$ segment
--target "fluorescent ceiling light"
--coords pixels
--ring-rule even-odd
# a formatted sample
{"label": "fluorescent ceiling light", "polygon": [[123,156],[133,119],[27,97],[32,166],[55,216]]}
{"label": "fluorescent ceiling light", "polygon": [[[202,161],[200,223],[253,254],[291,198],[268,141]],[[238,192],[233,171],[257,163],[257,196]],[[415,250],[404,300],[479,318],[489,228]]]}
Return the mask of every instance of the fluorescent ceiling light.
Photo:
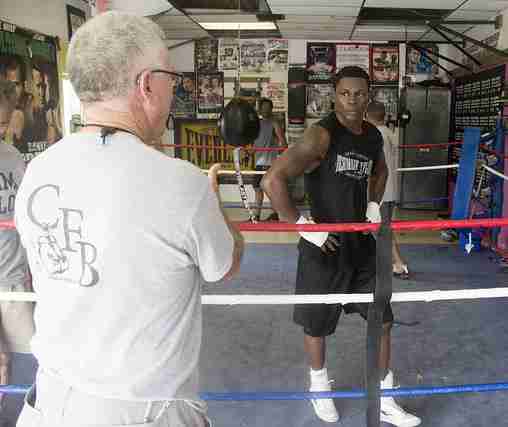
{"label": "fluorescent ceiling light", "polygon": [[242,23],[234,22],[198,22],[205,30],[275,30],[277,29],[276,25],[272,22],[240,22]]}

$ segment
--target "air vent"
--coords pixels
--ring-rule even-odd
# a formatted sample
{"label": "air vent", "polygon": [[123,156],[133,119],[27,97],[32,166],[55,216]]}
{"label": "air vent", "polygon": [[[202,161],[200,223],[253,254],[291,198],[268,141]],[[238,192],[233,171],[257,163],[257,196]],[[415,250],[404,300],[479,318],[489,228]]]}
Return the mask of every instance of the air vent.
{"label": "air vent", "polygon": [[[280,32],[277,30],[272,31],[268,30],[256,31],[242,30],[240,33],[241,39],[248,39],[255,38],[253,39],[262,38],[280,38],[281,36]],[[215,38],[238,38],[238,31],[218,31],[214,30],[212,31],[208,31],[209,34]]]}
{"label": "air vent", "polygon": [[428,20],[439,21],[444,19],[454,11],[450,9],[425,9],[403,8],[375,8],[363,7],[358,18],[358,25],[363,25],[376,23],[405,24],[418,24],[423,23]]}
{"label": "air vent", "polygon": [[[171,0],[170,3],[174,6],[180,9],[204,9],[211,10],[215,9],[220,10],[238,10],[239,6],[238,0],[217,0],[213,1],[207,0]],[[241,5],[240,3],[241,10],[246,11],[255,12],[263,9],[259,6],[264,4],[264,0],[241,0]]]}

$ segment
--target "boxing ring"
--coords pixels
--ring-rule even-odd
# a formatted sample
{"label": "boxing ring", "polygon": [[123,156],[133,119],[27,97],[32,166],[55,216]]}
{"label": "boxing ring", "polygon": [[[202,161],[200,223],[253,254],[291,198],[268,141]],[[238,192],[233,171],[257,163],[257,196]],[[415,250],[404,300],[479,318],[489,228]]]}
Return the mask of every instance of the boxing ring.
{"label": "boxing ring", "polygon": [[[508,378],[504,381],[488,383],[475,383],[440,386],[426,385],[380,390],[380,373],[378,365],[382,327],[382,314],[386,306],[391,303],[457,301],[508,298],[508,287],[443,290],[437,289],[425,291],[392,292],[392,266],[391,253],[393,232],[405,231],[460,229],[492,228],[508,227],[508,218],[478,219],[461,219],[422,221],[391,221],[392,211],[392,203],[382,204],[382,220],[381,224],[360,223],[312,224],[298,225],[279,222],[275,223],[236,223],[237,228],[243,232],[340,232],[345,233],[356,232],[375,233],[377,243],[377,268],[375,292],[366,294],[292,295],[221,295],[217,294],[202,295],[202,304],[223,306],[256,305],[266,306],[273,305],[370,303],[368,313],[364,389],[339,390],[328,392],[274,391],[256,391],[202,392],[200,396],[204,401],[286,401],[320,399],[367,399],[366,423],[368,427],[379,427],[380,396],[407,397],[496,392],[508,390]],[[37,294],[29,292],[0,292],[0,301],[37,301]],[[0,392],[7,394],[25,394],[31,386],[22,384],[0,386]],[[464,165],[435,165],[419,168],[400,168],[398,172],[413,172],[445,168],[456,168],[463,169]],[[480,165],[501,180],[508,180],[507,176],[487,165]],[[0,222],[0,228],[15,229],[14,222]],[[249,171],[242,171],[242,174],[261,174],[265,172]],[[237,171],[223,171],[224,174],[237,174]]]}
{"label": "boxing ring", "polygon": [[[307,231],[352,232],[369,232],[377,234],[377,263],[378,267],[376,290],[373,294],[294,295],[202,295],[202,304],[207,305],[234,306],[239,305],[282,305],[305,304],[342,304],[354,302],[370,302],[367,341],[367,389],[340,390],[329,392],[298,392],[292,391],[270,392],[202,392],[201,399],[208,401],[286,401],[330,398],[339,399],[368,399],[367,426],[379,425],[379,400],[380,396],[411,397],[452,394],[496,392],[508,390],[508,381],[489,383],[438,386],[426,385],[393,389],[379,390],[379,373],[373,362],[377,359],[379,340],[381,329],[381,318],[377,314],[382,313],[387,303],[454,301],[501,298],[508,298],[508,287],[468,289],[462,289],[450,291],[436,290],[392,293],[391,258],[391,243],[392,231],[439,230],[447,228],[468,228],[481,227],[488,228],[508,226],[508,218],[475,220],[419,221],[410,221],[390,222],[389,205],[382,209],[384,223],[378,224],[355,223],[345,224],[316,224],[296,225],[284,223],[266,223],[262,224],[238,223],[237,227],[242,231],[285,232]],[[37,301],[36,293],[27,292],[0,292],[0,301]],[[30,385],[16,384],[0,387],[0,392],[8,394],[25,394]],[[1,222],[0,228],[14,228],[13,222]]]}

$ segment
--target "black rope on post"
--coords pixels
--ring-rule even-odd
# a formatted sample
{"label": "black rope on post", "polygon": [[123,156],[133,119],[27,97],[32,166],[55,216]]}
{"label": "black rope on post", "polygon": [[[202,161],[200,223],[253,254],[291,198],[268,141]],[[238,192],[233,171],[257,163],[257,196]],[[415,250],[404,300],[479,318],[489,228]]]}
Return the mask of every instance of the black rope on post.
{"label": "black rope on post", "polygon": [[383,314],[386,308],[390,303],[392,295],[392,231],[390,226],[393,206],[392,203],[383,203],[381,207],[382,222],[377,235],[376,262],[376,286],[374,294],[374,302],[369,305],[367,331],[366,374],[367,400],[367,427],[380,427],[380,389],[381,373],[379,365],[380,354],[381,338],[383,331]]}

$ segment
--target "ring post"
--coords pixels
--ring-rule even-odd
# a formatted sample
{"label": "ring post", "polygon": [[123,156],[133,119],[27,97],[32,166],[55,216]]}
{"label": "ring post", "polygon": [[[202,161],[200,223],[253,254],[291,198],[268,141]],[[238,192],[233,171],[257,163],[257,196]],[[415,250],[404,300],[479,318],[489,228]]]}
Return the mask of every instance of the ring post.
{"label": "ring post", "polygon": [[[499,115],[496,122],[495,142],[494,149],[499,155],[499,159],[495,166],[496,169],[503,171],[504,165],[504,157],[505,135],[502,115]],[[493,195],[493,202],[492,217],[499,218],[503,216],[503,188],[504,184],[503,180],[498,179],[494,179],[492,184],[494,188]],[[500,228],[494,228],[492,231],[492,241],[497,242],[500,232]],[[507,193],[504,197],[508,197]]]}
{"label": "ring post", "polygon": [[381,338],[383,331],[383,314],[391,299],[392,293],[392,239],[391,220],[393,207],[391,202],[381,204],[381,210],[382,222],[377,235],[376,244],[376,287],[374,293],[374,302],[369,305],[368,313],[367,336],[366,369],[367,401],[367,427],[380,427],[380,389],[381,373],[379,365]]}
{"label": "ring post", "polygon": [[[469,219],[470,211],[470,205],[476,172],[476,165],[480,144],[481,136],[479,128],[465,128],[461,156],[459,162],[459,168],[454,193],[452,213],[451,219]],[[471,229],[464,229],[459,232],[460,242],[465,250],[467,250],[467,245],[473,243],[469,242],[472,231]]]}

